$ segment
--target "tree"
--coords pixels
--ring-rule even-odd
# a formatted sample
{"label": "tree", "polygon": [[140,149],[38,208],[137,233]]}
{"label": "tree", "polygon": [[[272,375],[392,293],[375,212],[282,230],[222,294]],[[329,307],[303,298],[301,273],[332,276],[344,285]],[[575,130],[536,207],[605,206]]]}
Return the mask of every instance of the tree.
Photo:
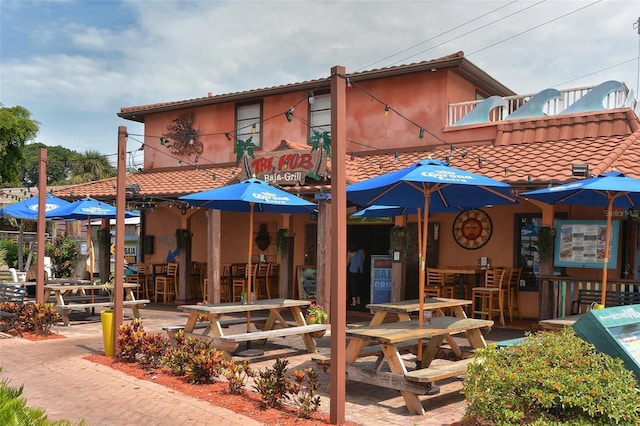
{"label": "tree", "polygon": [[44,143],[36,142],[38,143],[27,144],[24,149],[25,164],[21,172],[21,181],[24,186],[37,186],[39,178],[40,154],[40,148],[47,148],[47,185],[53,186],[60,185],[65,185],[69,183],[68,180],[70,169],[69,159],[78,153],[62,146],[57,146],[47,147]]}
{"label": "tree", "polygon": [[20,178],[20,170],[24,163],[23,151],[26,142],[35,138],[39,130],[39,123],[31,118],[31,114],[26,108],[19,106],[5,107],[0,103],[0,159],[0,187],[5,187],[19,184]]}
{"label": "tree", "polygon": [[70,172],[70,183],[74,184],[95,181],[116,176],[117,172],[116,168],[111,165],[106,157],[97,151],[88,150],[83,154],[76,153],[69,161],[71,167]]}

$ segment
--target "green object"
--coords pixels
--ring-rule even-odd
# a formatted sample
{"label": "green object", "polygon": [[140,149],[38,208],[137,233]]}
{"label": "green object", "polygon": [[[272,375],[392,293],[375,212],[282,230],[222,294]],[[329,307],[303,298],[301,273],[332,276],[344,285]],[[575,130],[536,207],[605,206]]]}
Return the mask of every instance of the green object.
{"label": "green object", "polygon": [[100,315],[102,326],[104,347],[105,351],[105,355],[112,357],[115,355],[115,333],[114,324],[115,318],[113,310],[103,310]]}
{"label": "green object", "polygon": [[593,345],[599,351],[621,359],[624,363],[625,367],[633,372],[640,384],[640,305],[628,305],[601,309],[593,309],[588,311],[574,323],[573,327],[577,335]]}

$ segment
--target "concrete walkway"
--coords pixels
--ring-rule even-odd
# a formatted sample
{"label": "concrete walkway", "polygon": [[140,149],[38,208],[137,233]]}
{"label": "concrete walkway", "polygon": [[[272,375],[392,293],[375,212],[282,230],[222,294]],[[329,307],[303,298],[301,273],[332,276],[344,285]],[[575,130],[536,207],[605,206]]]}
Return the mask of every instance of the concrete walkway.
{"label": "concrete walkway", "polygon": [[[83,359],[84,354],[103,353],[102,333],[99,320],[88,321],[84,318],[73,321],[70,327],[59,326],[54,329],[67,338],[34,342],[18,338],[0,338],[0,380],[9,378],[14,386],[24,385],[24,394],[29,406],[43,407],[50,419],[66,419],[76,423],[84,419],[89,426],[116,425],[259,425],[255,420],[182,394],[149,381],[136,379],[110,368]],[[464,399],[458,392],[462,384],[459,379],[441,383],[442,392],[438,395],[424,397],[423,403],[428,413],[425,417],[408,414],[399,392],[348,381],[347,386],[346,417],[349,422],[371,426],[406,425],[448,425],[462,418],[465,407]],[[266,356],[252,360],[253,367],[272,367],[275,357],[287,357],[290,369],[315,365],[305,351],[302,339],[297,336],[270,342],[266,348]],[[142,311],[144,328],[149,332],[160,332],[163,325],[186,323],[186,316],[174,307],[150,306]],[[320,372],[321,412],[328,413],[330,405],[328,394],[328,375]],[[521,330],[491,330],[486,340],[502,340],[523,335]],[[329,354],[330,336],[316,340],[321,353]]]}

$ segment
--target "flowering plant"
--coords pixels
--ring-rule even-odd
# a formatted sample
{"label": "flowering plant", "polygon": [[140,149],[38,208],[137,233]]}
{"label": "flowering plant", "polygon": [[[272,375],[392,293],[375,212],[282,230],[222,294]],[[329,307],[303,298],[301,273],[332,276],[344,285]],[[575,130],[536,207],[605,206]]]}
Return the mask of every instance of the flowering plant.
{"label": "flowering plant", "polygon": [[61,278],[65,278],[72,277],[75,267],[75,263],[79,253],[78,247],[75,241],[63,235],[56,236],[52,242],[45,244],[46,256],[51,257],[52,266],[56,277]]}
{"label": "flowering plant", "polygon": [[324,310],[322,306],[317,304],[314,301],[307,310],[307,317],[313,317],[312,323],[323,324],[328,318],[328,313]]}

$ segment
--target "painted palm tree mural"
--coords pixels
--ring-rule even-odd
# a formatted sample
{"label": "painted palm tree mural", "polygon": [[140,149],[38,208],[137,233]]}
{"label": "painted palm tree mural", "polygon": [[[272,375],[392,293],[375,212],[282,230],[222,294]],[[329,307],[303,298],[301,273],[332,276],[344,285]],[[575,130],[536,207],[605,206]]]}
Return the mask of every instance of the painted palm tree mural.
{"label": "painted palm tree mural", "polygon": [[[319,132],[313,129],[313,134],[311,138],[311,143],[312,147],[311,152],[319,149],[320,155],[320,160],[322,159],[322,152],[324,151],[326,155],[326,158],[331,158],[331,136],[329,131],[325,131]],[[308,172],[308,176],[316,180],[320,180],[320,171],[321,165],[325,162],[319,160],[316,165],[316,169],[309,173]]]}
{"label": "painted palm tree mural", "polygon": [[236,156],[236,165],[237,167],[242,160],[242,166],[243,170],[247,177],[252,177],[253,174],[249,158],[255,159],[254,150],[255,146],[252,141],[252,137],[249,137],[246,141],[236,138],[234,145],[234,152]]}

